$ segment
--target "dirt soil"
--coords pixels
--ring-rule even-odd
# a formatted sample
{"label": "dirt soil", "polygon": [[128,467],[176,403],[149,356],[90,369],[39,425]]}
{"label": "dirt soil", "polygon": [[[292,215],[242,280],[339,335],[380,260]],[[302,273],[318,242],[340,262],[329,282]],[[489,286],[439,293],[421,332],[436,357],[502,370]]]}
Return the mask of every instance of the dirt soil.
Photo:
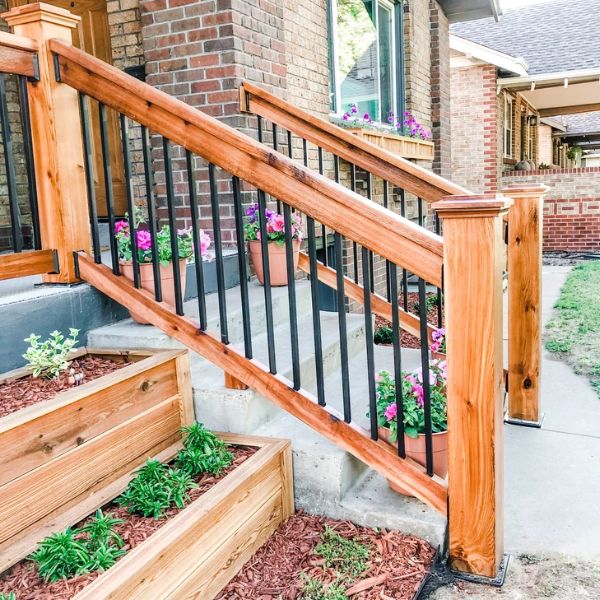
{"label": "dirt soil", "polygon": [[[357,526],[348,521],[337,521],[323,517],[309,515],[299,512],[282,524],[269,540],[263,545],[216,599],[221,600],[290,600],[301,598],[307,577],[323,582],[326,591],[338,578],[335,570],[326,566],[324,559],[315,554],[314,550],[327,526],[346,539],[351,539],[368,547],[371,551],[367,568],[356,581],[345,587],[345,597],[363,600],[411,600],[428,572],[435,553],[434,549],[426,542],[414,536],[402,534],[396,531],[376,530]],[[327,595],[322,598],[340,598]]]}
{"label": "dirt soil", "polygon": [[85,383],[122,368],[132,363],[114,361],[104,358],[91,355],[87,355],[72,361],[69,371],[60,374],[58,378],[49,380],[41,377],[35,378],[31,376],[20,378],[0,384],[0,418],[26,407],[44,401],[49,400],[65,390],[75,386],[70,379],[70,371],[73,370],[75,374],[84,374],[81,383]]}
{"label": "dirt soil", "polygon": [[552,599],[557,600],[600,599],[600,561],[592,562],[561,556],[544,556],[522,555],[511,559],[504,586],[499,588],[457,581],[418,600],[440,600],[530,600]]}
{"label": "dirt soil", "polygon": [[[46,583],[38,574],[34,562],[23,560],[8,571],[0,576],[0,594],[14,592],[17,600],[67,600],[73,597],[100,575],[99,571],[52,583]],[[102,509],[105,514],[109,513],[124,521],[113,528],[125,541],[124,550],[129,551],[143,542],[170,519],[184,509],[171,508],[159,519],[130,514],[127,509],[111,502]],[[187,506],[206,492],[256,452],[256,448],[237,446],[228,448],[234,455],[234,462],[218,477],[208,474],[204,474],[196,478],[197,487],[189,491],[190,501]],[[85,520],[76,526],[84,526]]]}

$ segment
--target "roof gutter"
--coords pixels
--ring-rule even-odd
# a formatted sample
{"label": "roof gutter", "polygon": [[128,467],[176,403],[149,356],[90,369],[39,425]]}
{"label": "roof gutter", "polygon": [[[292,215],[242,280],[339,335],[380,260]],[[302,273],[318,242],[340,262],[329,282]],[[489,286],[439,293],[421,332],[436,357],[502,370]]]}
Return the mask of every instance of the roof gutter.
{"label": "roof gutter", "polygon": [[510,89],[516,91],[540,89],[561,86],[567,87],[569,84],[584,83],[600,81],[600,68],[591,69],[566,71],[524,76],[504,78],[499,79],[497,83],[498,90],[505,89]]}

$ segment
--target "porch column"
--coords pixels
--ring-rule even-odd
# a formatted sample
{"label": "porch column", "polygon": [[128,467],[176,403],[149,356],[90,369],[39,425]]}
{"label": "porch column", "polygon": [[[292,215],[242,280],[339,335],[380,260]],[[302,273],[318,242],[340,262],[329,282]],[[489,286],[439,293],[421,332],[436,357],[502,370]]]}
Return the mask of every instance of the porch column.
{"label": "porch column", "polygon": [[508,423],[540,427],[542,421],[540,383],[541,357],[541,291],[543,199],[548,189],[545,185],[515,185],[504,188],[501,193],[513,200],[514,204],[508,216],[508,411]]}
{"label": "porch column", "polygon": [[447,337],[447,408],[449,439],[448,482],[449,551],[451,567],[456,570],[490,578],[496,577],[503,557],[503,496],[504,492],[503,455],[502,270],[504,261],[503,216],[513,202],[501,196],[483,195],[479,196],[449,196],[432,205],[444,222],[444,296]]}
{"label": "porch column", "polygon": [[54,275],[44,275],[44,283],[71,283],[77,281],[72,252],[80,249],[90,253],[90,226],[86,187],[84,155],[78,97],[76,90],[57,81],[52,54],[45,43],[50,39],[55,38],[71,43],[73,30],[81,19],[64,9],[41,3],[36,3],[14,8],[2,15],[14,33],[33,39],[39,44],[39,81],[31,80],[27,84],[32,131],[32,140],[38,201],[42,248],[57,250],[60,272]]}

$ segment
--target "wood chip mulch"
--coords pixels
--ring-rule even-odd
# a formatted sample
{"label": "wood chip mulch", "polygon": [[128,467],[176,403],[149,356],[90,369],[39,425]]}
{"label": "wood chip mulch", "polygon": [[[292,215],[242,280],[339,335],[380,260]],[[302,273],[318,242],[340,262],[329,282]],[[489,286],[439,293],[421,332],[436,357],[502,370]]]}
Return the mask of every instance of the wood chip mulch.
{"label": "wood chip mulch", "polygon": [[[40,402],[52,399],[64,390],[72,388],[74,384],[69,381],[70,376],[69,371],[64,371],[58,378],[49,380],[42,377],[36,378],[29,376],[8,381],[0,384],[0,418],[24,408]],[[113,372],[132,363],[114,361],[109,359],[91,355],[72,360],[70,368],[77,374],[83,374],[82,384]]]}
{"label": "wood chip mulch", "polygon": [[[418,349],[420,348],[420,340],[416,337],[404,330],[401,330],[401,346],[405,348]],[[408,292],[408,308],[410,312],[418,316],[418,292]],[[438,312],[437,305],[428,310],[428,322],[433,325],[437,326]],[[384,318],[377,316],[375,318],[375,327],[376,329],[383,326],[387,327],[391,327],[391,322]],[[402,307],[402,296],[400,296],[400,307]],[[427,294],[428,298],[436,295],[434,294]],[[380,344],[384,346],[391,346],[391,344]],[[442,323],[444,318],[442,313]]]}
{"label": "wood chip mulch", "polygon": [[[99,571],[52,583],[46,583],[38,574],[34,563],[24,559],[0,576],[0,594],[14,592],[18,600],[68,600],[80,592],[101,574]],[[123,519],[123,523],[117,525],[113,528],[125,541],[124,549],[128,552],[144,541],[183,509],[171,508],[159,519],[130,514],[125,507],[112,503],[102,508],[104,513],[110,512],[116,518]],[[238,467],[257,451],[255,447],[236,446],[228,448],[234,455],[234,462],[218,477],[205,473],[196,479],[199,487],[191,490],[189,494],[191,499],[187,506],[205,493],[220,481],[229,473]],[[85,520],[76,526],[83,526]]]}
{"label": "wood chip mulch", "polygon": [[346,596],[355,600],[412,600],[429,570],[435,555],[434,549],[422,539],[394,531],[376,530],[355,525],[348,521],[338,521],[318,516],[312,516],[300,512],[285,522],[259,550],[220,594],[216,600],[237,600],[241,599],[264,600],[290,600],[301,598],[306,576],[319,580],[326,586],[336,582],[335,570],[325,567],[323,559],[312,553],[327,525],[343,537],[354,540],[370,548],[371,554],[367,569],[358,579],[346,588]]}

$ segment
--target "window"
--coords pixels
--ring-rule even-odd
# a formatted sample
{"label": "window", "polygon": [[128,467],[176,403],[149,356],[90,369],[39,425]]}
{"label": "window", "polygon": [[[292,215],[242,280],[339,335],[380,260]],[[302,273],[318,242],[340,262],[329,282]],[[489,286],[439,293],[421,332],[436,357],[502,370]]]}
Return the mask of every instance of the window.
{"label": "window", "polygon": [[352,104],[356,104],[361,115],[367,113],[376,121],[386,122],[389,112],[400,113],[402,109],[401,76],[399,69],[403,62],[396,49],[401,48],[401,6],[389,0],[330,0],[330,51],[331,111],[339,115],[349,110]]}
{"label": "window", "polygon": [[514,109],[514,101],[512,97],[505,93],[504,100],[504,126],[503,149],[503,155],[507,158],[512,158],[513,154],[513,131]]}

